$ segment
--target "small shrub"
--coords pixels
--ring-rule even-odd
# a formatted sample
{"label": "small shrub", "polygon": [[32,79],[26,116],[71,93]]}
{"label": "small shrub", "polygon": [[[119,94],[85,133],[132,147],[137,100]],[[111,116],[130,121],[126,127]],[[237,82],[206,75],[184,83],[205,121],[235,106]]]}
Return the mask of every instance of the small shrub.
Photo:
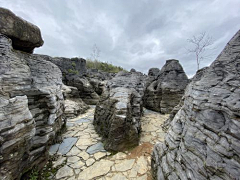
{"label": "small shrub", "polygon": [[35,169],[34,168],[29,176],[29,180],[37,180],[38,178],[39,172]]}
{"label": "small shrub", "polygon": [[75,67],[76,67],[76,63],[74,62],[72,62],[72,66]]}
{"label": "small shrub", "polygon": [[75,61],[79,59],[78,57],[73,57],[75,58],[71,58],[71,60]]}
{"label": "small shrub", "polygon": [[74,74],[78,74],[80,73],[76,70],[70,69],[68,69],[68,73]]}
{"label": "small shrub", "polygon": [[112,73],[118,73],[120,71],[126,71],[126,70],[119,66],[115,66],[112,64],[107,62],[103,62],[96,60],[87,59],[86,61],[86,65],[88,69],[97,69],[105,72]]}

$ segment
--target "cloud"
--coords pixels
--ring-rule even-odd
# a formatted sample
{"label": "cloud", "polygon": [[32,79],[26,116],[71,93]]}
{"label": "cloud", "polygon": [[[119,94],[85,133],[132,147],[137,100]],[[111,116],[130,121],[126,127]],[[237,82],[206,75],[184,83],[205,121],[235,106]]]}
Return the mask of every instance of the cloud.
{"label": "cloud", "polygon": [[85,1],[73,0],[69,1],[65,0],[40,0],[20,0],[10,1],[0,0],[1,6],[10,9],[19,16],[33,23],[40,27],[45,42],[43,47],[36,49],[34,53],[39,53],[54,56],[60,56],[71,57],[78,56],[86,58],[90,56],[93,45],[96,43],[101,52],[99,60],[110,62],[128,69],[134,68],[145,73],[152,67],[156,67],[161,68],[167,59],[179,59],[186,72],[190,76],[196,73],[196,64],[194,55],[187,53],[186,49],[189,45],[186,39],[205,31],[215,39],[214,48],[211,52],[212,56],[201,63],[201,67],[207,66],[214,60],[237,30],[240,28],[239,24],[240,14],[239,8],[240,4],[240,0],[230,0],[226,1],[220,0],[183,0],[179,1],[167,0],[142,0],[136,1],[132,0],[126,1],[118,0],[112,1],[104,0],[92,1],[94,0]]}

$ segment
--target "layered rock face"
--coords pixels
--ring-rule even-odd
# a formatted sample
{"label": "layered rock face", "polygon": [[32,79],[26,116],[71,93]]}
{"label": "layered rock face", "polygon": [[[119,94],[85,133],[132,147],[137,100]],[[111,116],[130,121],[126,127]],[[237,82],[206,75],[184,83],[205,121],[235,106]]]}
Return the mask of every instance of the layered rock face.
{"label": "layered rock face", "polygon": [[16,49],[30,53],[32,53],[35,47],[39,47],[43,45],[43,41],[41,35],[40,29],[36,26],[18,17],[10,11],[8,9],[0,8],[0,33],[5,35],[13,39],[12,44],[14,49]]}
{"label": "layered rock face", "polygon": [[67,58],[59,57],[53,58],[49,56],[43,55],[38,55],[42,58],[55,64],[59,67],[62,72],[63,76],[63,82],[68,86],[76,87],[78,89],[79,93],[79,97],[86,103],[90,105],[96,105],[98,102],[103,91],[103,90],[105,83],[104,81],[112,78],[111,74],[92,69],[87,69],[86,66],[86,60],[81,58]]}
{"label": "layered rock face", "polygon": [[76,87],[78,89],[80,97],[86,104],[91,105],[95,105],[99,102],[100,96],[102,92],[104,87],[104,83],[96,79],[90,79],[82,77],[76,75],[74,76],[69,76],[67,81],[67,85],[70,86]]}
{"label": "layered rock face", "polygon": [[64,98],[65,99],[64,104],[65,108],[64,113],[67,118],[74,118],[81,114],[85,113],[86,110],[89,109],[89,106],[83,102],[79,95],[79,91],[78,90],[76,87],[66,86],[64,84],[63,88],[63,92]]}
{"label": "layered rock face", "polygon": [[107,88],[101,98],[96,108],[94,118],[94,125],[97,132],[102,136],[105,141],[105,149],[115,151],[122,151],[138,145],[141,128],[140,118],[142,115],[142,101],[141,94],[143,91],[143,85],[144,77],[141,73],[137,72],[128,73],[124,72],[119,72],[114,78],[107,83]]}
{"label": "layered rock face", "polygon": [[[63,115],[64,108],[62,91],[62,77],[60,69],[55,65],[43,59],[37,55],[33,55],[19,51],[13,50],[12,45],[12,39],[14,45],[18,44],[17,49],[26,50],[26,44],[23,43],[22,48],[20,42],[10,35],[11,39],[0,33],[0,179],[6,180],[19,179],[23,173],[35,166],[42,167],[47,159],[47,150],[50,143],[55,140],[64,122]],[[21,28],[22,33],[34,32],[33,28],[28,24],[22,25],[22,19],[10,19],[12,24],[20,24],[20,26],[12,28]],[[10,24],[2,24],[7,26]],[[37,31],[36,36],[39,35]],[[27,28],[26,32],[23,31]],[[31,38],[31,33],[29,35]]]}
{"label": "layered rock face", "polygon": [[87,70],[86,65],[86,60],[82,58],[71,58],[57,57],[53,57],[55,58],[45,55],[37,55],[39,56],[45,60],[49,61],[53,63],[59,67],[63,75],[62,80],[64,84],[68,84],[69,78],[70,80],[72,76],[74,77],[76,76],[81,77],[86,74]]}
{"label": "layered rock face", "polygon": [[[166,120],[162,126],[162,128],[166,133],[169,128],[170,124],[177,113],[179,111],[183,105],[184,100],[184,96],[183,96],[178,105],[174,107],[170,114],[169,118]],[[203,68],[198,70],[194,77],[191,80],[191,82],[194,82],[200,80],[200,79],[205,73],[208,68],[209,67],[205,67]]]}
{"label": "layered rock face", "polygon": [[86,76],[87,78],[96,79],[100,81],[103,81],[112,79],[115,75],[115,73],[110,73],[101,71],[97,69],[87,69]]}
{"label": "layered rock face", "polygon": [[240,82],[240,31],[233,37],[222,52],[209,68],[204,70],[203,74],[197,75],[187,87],[184,97],[183,105],[172,120],[163,144],[156,144],[153,152],[152,167],[154,171],[155,178],[160,179],[211,179],[238,179],[240,176],[240,121],[240,90],[239,86]]}
{"label": "layered rock face", "polygon": [[112,89],[118,87],[132,88],[136,90],[142,97],[144,92],[145,81],[146,77],[140,72],[132,71],[134,72],[126,72],[122,71],[118,73],[112,79],[108,80],[107,84],[108,88]]}
{"label": "layered rock face", "polygon": [[158,74],[158,69],[154,68],[150,69],[148,79],[147,77],[146,84],[146,88],[144,94],[143,100],[144,102],[144,106],[149,109],[163,113],[170,113],[173,108],[178,104],[184,93],[184,91],[189,81],[183,69],[178,60],[167,60],[165,65],[163,67],[159,73]]}

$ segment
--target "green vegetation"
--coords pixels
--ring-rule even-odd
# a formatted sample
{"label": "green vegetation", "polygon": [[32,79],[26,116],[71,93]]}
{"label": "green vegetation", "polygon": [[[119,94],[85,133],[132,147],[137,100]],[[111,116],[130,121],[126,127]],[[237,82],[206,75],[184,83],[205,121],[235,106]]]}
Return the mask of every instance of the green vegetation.
{"label": "green vegetation", "polygon": [[78,74],[80,72],[76,71],[78,70],[68,69],[68,73],[74,74]]}
{"label": "green vegetation", "polygon": [[103,62],[96,60],[87,59],[86,61],[86,65],[88,69],[97,69],[105,72],[112,73],[118,73],[120,71],[126,71],[126,70],[119,66],[115,66],[112,64],[107,62]]}
{"label": "green vegetation", "polygon": [[76,57],[71,58],[72,61],[76,61],[80,58]]}
{"label": "green vegetation", "polygon": [[29,180],[37,180],[39,175],[39,172],[35,169],[33,169],[30,174],[29,176]]}
{"label": "green vegetation", "polygon": [[72,66],[75,67],[76,67],[76,63],[74,62],[72,62]]}

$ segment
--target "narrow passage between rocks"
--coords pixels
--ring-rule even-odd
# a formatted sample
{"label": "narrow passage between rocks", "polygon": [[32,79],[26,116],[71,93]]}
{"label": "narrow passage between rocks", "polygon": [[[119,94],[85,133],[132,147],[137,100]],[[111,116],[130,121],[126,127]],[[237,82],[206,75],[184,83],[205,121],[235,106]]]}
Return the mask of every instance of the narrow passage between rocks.
{"label": "narrow passage between rocks", "polygon": [[[164,140],[164,133],[162,130],[161,125],[168,117],[168,115],[164,115],[148,110],[144,109],[144,115],[141,120],[142,126],[142,131],[139,146],[136,147],[128,151],[115,153],[107,152],[104,148],[101,139],[95,131],[92,122],[93,122],[95,106],[91,106],[91,108],[85,113],[73,119],[69,119],[67,123],[67,129],[63,136],[63,143],[52,145],[49,151],[52,162],[48,163],[47,175],[48,173],[50,179],[75,180],[85,180],[94,179],[109,180],[107,179],[116,180],[122,180],[126,179],[139,180],[151,180],[151,153],[155,143]],[[49,167],[50,163],[52,167]]]}

